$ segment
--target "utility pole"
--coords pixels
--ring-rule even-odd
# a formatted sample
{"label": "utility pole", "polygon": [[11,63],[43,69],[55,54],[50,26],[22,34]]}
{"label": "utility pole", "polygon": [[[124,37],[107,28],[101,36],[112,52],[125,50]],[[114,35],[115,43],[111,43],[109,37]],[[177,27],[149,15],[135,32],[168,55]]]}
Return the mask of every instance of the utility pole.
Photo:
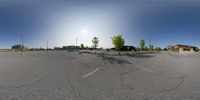
{"label": "utility pole", "polygon": [[77,49],[78,39],[76,36],[76,52],[78,48]]}
{"label": "utility pole", "polygon": [[151,32],[149,35],[149,46],[151,46]]}
{"label": "utility pole", "polygon": [[48,53],[48,41],[46,41],[46,50]]}
{"label": "utility pole", "polygon": [[24,48],[24,45],[23,34],[21,34],[21,47],[22,55],[24,55],[24,50],[23,52]]}

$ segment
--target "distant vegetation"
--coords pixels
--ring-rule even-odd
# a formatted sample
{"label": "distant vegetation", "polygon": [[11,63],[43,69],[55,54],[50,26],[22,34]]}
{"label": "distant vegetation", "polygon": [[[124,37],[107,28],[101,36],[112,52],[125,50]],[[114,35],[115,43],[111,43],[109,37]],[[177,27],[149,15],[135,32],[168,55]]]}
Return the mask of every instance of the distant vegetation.
{"label": "distant vegetation", "polygon": [[149,44],[149,48],[150,50],[154,50],[154,45]]}
{"label": "distant vegetation", "polygon": [[[163,50],[159,47],[157,47],[153,45],[149,44],[149,46],[146,46],[145,44],[145,40],[141,39],[138,44],[140,45],[136,47],[135,47],[131,45],[125,45],[125,39],[121,36],[123,35],[113,35],[115,36],[111,37],[113,46],[115,47],[113,48],[108,48],[104,50],[109,51],[140,51],[144,52],[149,51],[158,51]],[[91,50],[89,51],[95,50],[96,53],[96,50],[101,50],[104,48],[98,48],[99,44],[99,40],[98,37],[95,36],[91,41],[92,42],[92,46],[88,46],[83,44],[85,43],[81,43],[80,46],[71,45],[67,46],[59,47],[54,47],[53,51],[54,50],[71,50],[69,51],[78,50],[88,50],[86,51]],[[25,46],[23,46],[19,44],[12,46],[12,50],[18,51],[23,49],[24,50],[32,50],[30,51],[38,50],[36,51],[41,50],[47,50],[47,49],[43,48],[39,47],[41,48],[30,48],[30,49]],[[163,49],[165,50],[169,50],[174,46],[170,46],[170,45]],[[49,49],[48,50],[52,50],[53,49]]]}
{"label": "distant vegetation", "polygon": [[80,47],[82,48],[80,49],[84,49],[85,48],[83,42]]}
{"label": "distant vegetation", "polygon": [[27,50],[29,48],[27,46],[19,44],[15,45],[13,45],[12,48],[14,50]]}
{"label": "distant vegetation", "polygon": [[139,42],[140,46],[140,49],[143,50],[145,49],[145,41],[144,40],[140,40],[140,44]]}
{"label": "distant vegetation", "polygon": [[99,41],[97,37],[95,37],[92,39],[93,47],[96,49],[98,46]]}
{"label": "distant vegetation", "polygon": [[122,35],[116,35],[111,38],[112,39],[112,43],[114,46],[116,50],[120,50],[124,44],[125,42],[123,38],[122,39]]}
{"label": "distant vegetation", "polygon": [[172,49],[174,47],[171,45],[169,45],[165,47],[164,50],[167,51]]}

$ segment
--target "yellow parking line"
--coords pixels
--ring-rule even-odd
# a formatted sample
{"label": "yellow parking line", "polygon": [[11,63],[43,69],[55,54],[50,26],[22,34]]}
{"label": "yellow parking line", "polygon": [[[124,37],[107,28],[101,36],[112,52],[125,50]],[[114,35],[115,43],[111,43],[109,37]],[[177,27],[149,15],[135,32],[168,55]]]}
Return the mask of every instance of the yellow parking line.
{"label": "yellow parking line", "polygon": [[103,67],[99,67],[90,72],[82,76],[85,78],[86,78],[95,73]]}
{"label": "yellow parking line", "polygon": [[140,68],[146,71],[151,73],[155,73],[153,70],[145,68],[145,67],[138,65],[135,63],[133,64]]}
{"label": "yellow parking line", "polygon": [[144,67],[135,63],[135,62],[131,60],[127,60],[131,62],[136,66],[144,70],[145,71],[152,73],[154,73],[156,72],[152,70]]}

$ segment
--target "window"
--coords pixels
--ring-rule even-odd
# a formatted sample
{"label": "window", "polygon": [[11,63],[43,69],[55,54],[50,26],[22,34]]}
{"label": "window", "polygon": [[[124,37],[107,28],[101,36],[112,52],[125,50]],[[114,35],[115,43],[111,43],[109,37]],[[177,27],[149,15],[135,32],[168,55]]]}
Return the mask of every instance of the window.
{"label": "window", "polygon": [[183,51],[191,51],[191,48],[183,48]]}

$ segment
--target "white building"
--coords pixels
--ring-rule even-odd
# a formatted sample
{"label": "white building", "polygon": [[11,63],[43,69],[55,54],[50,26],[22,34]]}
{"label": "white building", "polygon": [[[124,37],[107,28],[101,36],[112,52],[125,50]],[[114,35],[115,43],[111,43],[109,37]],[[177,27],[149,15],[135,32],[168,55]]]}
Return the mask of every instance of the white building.
{"label": "white building", "polygon": [[176,52],[183,54],[184,53],[193,53],[198,51],[198,48],[194,46],[186,45],[177,44],[173,47],[173,51]]}

